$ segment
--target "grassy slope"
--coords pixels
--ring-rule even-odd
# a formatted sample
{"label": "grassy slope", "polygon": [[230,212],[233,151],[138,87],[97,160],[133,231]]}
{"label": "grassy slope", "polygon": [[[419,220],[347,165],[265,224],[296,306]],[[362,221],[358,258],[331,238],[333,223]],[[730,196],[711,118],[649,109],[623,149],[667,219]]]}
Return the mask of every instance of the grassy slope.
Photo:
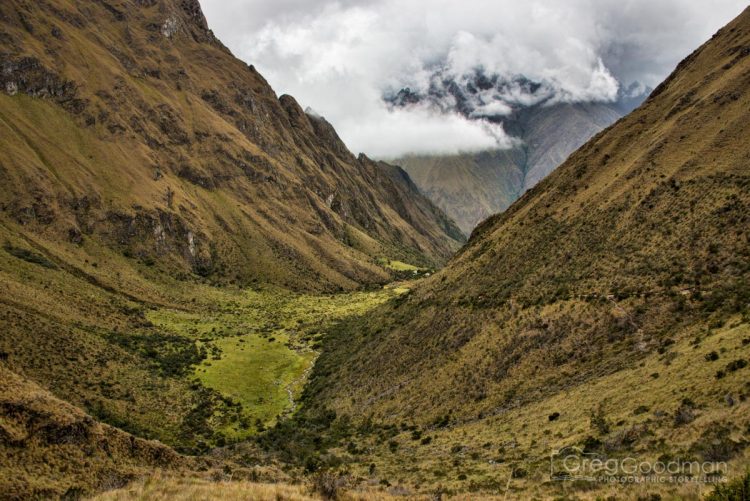
{"label": "grassy slope", "polygon": [[[23,380],[33,382],[96,419],[143,438],[157,439],[184,452],[199,452],[255,432],[257,424],[269,424],[290,407],[287,386],[294,396],[313,357],[314,338],[302,339],[314,321],[319,332],[336,320],[386,299],[395,293],[378,289],[396,274],[376,262],[382,256],[430,267],[447,257],[456,245],[457,228],[418,192],[401,170],[350,154],[327,123],[305,116],[291,97],[278,98],[257,71],[234,58],[205,27],[196,2],[163,0],[157,2],[50,0],[35,2],[14,0],[0,4],[0,151],[0,365]],[[41,443],[38,451],[2,465],[2,479],[11,478],[20,468],[30,472],[17,487],[25,494],[106,487],[106,482],[81,476],[82,463],[58,461],[44,469],[44,455],[58,453]],[[220,370],[232,371],[241,379],[263,375],[239,395],[231,395],[226,385],[214,384]],[[182,320],[208,319],[222,332],[201,341]],[[257,358],[275,356],[273,373],[244,374],[237,368],[257,366]],[[238,351],[228,340],[247,335],[257,350]],[[325,292],[372,287],[374,293],[355,292],[333,300]],[[119,453],[105,469],[125,471]],[[167,38],[162,31],[168,19],[179,28]],[[1,408],[0,420],[14,419],[12,408]],[[269,404],[258,405],[255,393],[270,394]],[[196,370],[207,357],[220,357],[224,359]],[[279,334],[273,343],[263,340],[266,330]],[[18,447],[3,434],[0,447]],[[261,284],[266,288],[254,293],[240,291]],[[317,316],[305,309],[320,306]]]}
{"label": "grassy slope", "polygon": [[[360,284],[386,281],[388,274],[372,262],[378,254],[426,264],[443,261],[459,243],[446,233],[456,233],[453,225],[392,167],[352,156],[328,124],[305,115],[290,96],[277,97],[259,74],[231,56],[196,19],[186,17],[185,7],[166,0],[151,6],[133,6],[124,1],[90,4],[61,0],[40,3],[10,2],[2,5],[3,62],[9,69],[3,76],[3,87],[19,90],[0,96],[0,126],[3,150],[1,199],[3,219],[18,224],[15,231],[35,233],[51,241],[93,239],[137,259],[149,261],[175,276],[196,273],[239,283],[261,282],[310,289],[354,288]],[[168,19],[176,19],[180,29],[168,39],[157,29]]]}
{"label": "grassy slope", "polygon": [[[0,368],[12,377],[45,382],[52,394],[68,402],[67,407],[92,426],[101,420],[139,436],[157,440],[186,452],[205,452],[208,448],[255,435],[260,427],[273,424],[279,415],[289,413],[294,407],[320,338],[336,322],[351,315],[362,314],[405,291],[401,288],[327,295],[296,293],[277,288],[246,290],[170,280],[144,264],[136,273],[125,274],[117,264],[127,258],[87,243],[86,255],[97,256],[82,269],[71,268],[54,254],[39,251],[32,242],[8,237],[8,249],[0,249],[0,270],[2,293],[0,300]],[[14,479],[18,469],[28,472],[13,484],[14,492],[42,494],[113,487],[149,471],[149,457],[113,455],[107,468],[117,481],[82,475],[77,462],[66,462],[63,456],[43,468],[41,458],[57,454],[53,446],[40,438],[36,427],[25,442],[0,432],[0,447],[16,451],[0,467],[1,478]],[[139,292],[136,298],[102,287],[99,281],[115,281],[129,284],[126,290]],[[5,405],[0,422],[15,428],[16,411]],[[3,385],[0,394],[3,398],[32,397]],[[239,459],[240,468],[251,467],[259,461]],[[43,440],[33,449],[30,440]],[[192,462],[181,469],[193,470]]]}
{"label": "grassy slope", "polygon": [[[32,494],[40,498],[53,498],[65,495],[75,498],[92,488],[113,488],[123,485],[137,476],[144,475],[156,468],[162,468],[174,471],[196,469],[201,462],[178,456],[174,451],[159,443],[136,439],[121,431],[99,423],[73,406],[54,397],[44,389],[0,365],[0,405],[4,411],[0,424],[0,491],[6,499],[28,499]],[[209,468],[210,462],[204,462],[204,467]]]}
{"label": "grassy slope", "polygon": [[[485,495],[508,493],[509,499],[550,498],[567,495],[571,499],[598,499],[612,495],[619,499],[631,499],[657,492],[665,499],[701,499],[711,486],[690,483],[678,489],[674,486],[642,485],[592,488],[585,483],[550,482],[550,455],[553,451],[586,443],[594,439],[603,443],[588,451],[603,459],[635,457],[644,462],[678,458],[702,461],[709,457],[730,460],[729,478],[741,475],[750,464],[750,458],[745,451],[750,423],[750,389],[747,384],[747,370],[727,371],[727,365],[736,360],[750,360],[750,328],[747,323],[731,322],[724,328],[687,335],[664,354],[653,353],[632,367],[594,379],[586,385],[576,385],[525,404],[510,405],[493,415],[444,424],[424,423],[406,416],[395,421],[396,429],[388,433],[385,441],[381,435],[356,433],[348,439],[359,452],[352,454],[350,446],[331,450],[347,463],[347,470],[363,479],[383,480],[418,491],[431,492],[440,487],[454,493],[470,491]],[[689,407],[695,419],[685,424],[677,424],[676,418],[685,398],[693,401]],[[603,433],[591,423],[591,415],[601,409],[611,431]],[[705,356],[713,352],[719,354],[718,361],[707,360]],[[523,470],[527,475],[515,479],[513,473]],[[735,403],[728,406],[726,396],[731,396]],[[548,420],[555,412],[560,414],[555,421]],[[720,379],[715,378],[718,371],[727,373]]]}
{"label": "grassy slope", "polygon": [[[706,406],[706,419],[695,421],[690,437],[723,429],[744,450],[748,411],[745,403],[729,409],[723,397],[730,392],[735,403],[748,392],[739,378],[726,388],[698,353],[677,374],[651,380],[652,371],[637,369],[643,364],[653,366],[686,357],[690,340],[718,332],[732,332],[731,350],[737,350],[750,322],[750,264],[748,222],[750,199],[748,120],[750,61],[744,48],[750,43],[750,10],[746,12],[687,59],[642,107],[593,139],[505,213],[490,219],[475,231],[469,243],[451,263],[408,296],[332,337],[312,376],[309,400],[349,416],[372,416],[377,424],[425,428],[447,442],[466,441],[476,448],[501,430],[506,438],[528,436],[519,454],[507,452],[509,463],[539,466],[551,436],[521,417],[536,408],[540,422],[564,403],[580,417],[556,432],[554,444],[576,444],[582,439],[581,416],[592,412],[592,402],[603,400],[605,383],[625,374],[631,378],[616,400],[634,403],[625,409],[603,401],[604,411],[618,413],[617,424],[646,398],[640,389],[658,383],[661,406],[672,416],[685,398]],[[500,475],[464,473],[468,479],[458,481],[459,468],[442,475],[424,472],[434,461],[428,448],[424,456],[395,455],[391,465],[414,464],[403,479],[428,487],[451,481],[455,486],[494,489],[497,482],[507,481],[508,466],[496,468]],[[664,443],[640,437],[623,449],[647,457],[653,454],[691,454],[690,448],[670,434],[671,420],[653,425]],[[634,425],[627,419],[600,438],[605,444]],[[387,446],[362,459],[389,462]],[[742,469],[744,452],[728,453]],[[490,452],[503,444],[488,440]],[[540,468],[534,479],[545,479]],[[744,346],[737,358],[748,356]],[[357,332],[356,339],[342,333]]]}

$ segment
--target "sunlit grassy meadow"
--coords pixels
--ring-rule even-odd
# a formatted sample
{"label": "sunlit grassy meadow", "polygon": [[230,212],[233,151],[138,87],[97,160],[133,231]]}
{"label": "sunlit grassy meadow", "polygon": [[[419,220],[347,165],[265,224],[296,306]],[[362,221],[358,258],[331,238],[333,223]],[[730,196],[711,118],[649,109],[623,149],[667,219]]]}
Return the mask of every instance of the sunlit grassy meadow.
{"label": "sunlit grassy meadow", "polygon": [[202,306],[203,313],[196,313],[192,310],[162,308],[149,311],[146,318],[159,330],[192,340],[207,357],[193,369],[193,378],[241,406],[240,419],[223,425],[221,430],[228,438],[237,439],[246,437],[273,425],[278,417],[294,411],[308,373],[316,358],[319,340],[333,324],[353,315],[360,315],[409,290],[403,286],[392,286],[373,291],[326,295],[300,294],[274,288],[243,290],[210,289],[201,301],[209,303],[209,307]]}

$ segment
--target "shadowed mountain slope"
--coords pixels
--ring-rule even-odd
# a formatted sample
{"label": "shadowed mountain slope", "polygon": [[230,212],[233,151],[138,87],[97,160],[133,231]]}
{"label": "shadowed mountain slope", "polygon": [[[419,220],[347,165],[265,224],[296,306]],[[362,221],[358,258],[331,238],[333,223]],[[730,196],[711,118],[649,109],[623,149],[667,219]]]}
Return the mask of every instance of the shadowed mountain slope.
{"label": "shadowed mountain slope", "polygon": [[497,118],[509,133],[523,141],[522,145],[512,149],[443,156],[408,156],[394,161],[407,170],[421,190],[453,219],[467,236],[484,219],[506,209],[525,192],[559,166],[569,155],[593,136],[620,118],[622,114],[613,104],[599,103],[578,103],[572,104],[538,105],[517,110],[511,116]]}

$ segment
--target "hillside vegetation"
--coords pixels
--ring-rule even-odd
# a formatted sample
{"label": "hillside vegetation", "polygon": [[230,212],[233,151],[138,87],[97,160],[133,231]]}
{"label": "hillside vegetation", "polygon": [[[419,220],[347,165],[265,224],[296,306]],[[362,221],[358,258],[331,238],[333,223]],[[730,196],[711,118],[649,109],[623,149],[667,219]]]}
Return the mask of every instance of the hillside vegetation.
{"label": "hillside vegetation", "polygon": [[[721,457],[735,462],[734,474],[743,472],[750,419],[747,404],[748,323],[750,319],[750,144],[748,137],[750,94],[750,9],[746,11],[686,59],[643,105],[589,142],[503,214],[492,217],[475,230],[467,246],[444,268],[410,293],[331,335],[312,375],[306,399],[320,410],[335,410],[339,419],[367,416],[375,428],[389,430],[395,444],[380,439],[376,457],[390,467],[385,474],[419,485],[450,485],[456,489],[494,490],[507,483],[551,494],[572,484],[549,483],[549,453],[554,449],[579,445],[606,456],[637,453],[639,457]],[[446,466],[445,455],[450,452],[456,460]],[[352,450],[368,450],[368,445],[355,444]]]}
{"label": "hillside vegetation", "polygon": [[[750,119],[750,8],[685,60],[643,106],[594,138],[505,212],[482,223],[444,269],[435,271],[463,241],[457,226],[423,196],[402,169],[350,154],[327,121],[304,113],[291,96],[277,97],[256,70],[237,60],[213,37],[195,0],[8,0],[0,3],[0,359],[0,494],[2,498],[205,499],[443,499],[702,499],[711,488],[703,483],[612,485],[569,480],[549,457],[569,448],[600,458],[682,459],[728,463],[727,477],[742,478],[748,467],[750,339]],[[740,493],[746,480],[726,487]]]}
{"label": "hillside vegetation", "polygon": [[292,96],[277,97],[260,74],[232,56],[209,31],[198,2],[115,0],[93,2],[50,0],[39,2],[13,0],[0,5],[1,44],[0,144],[4,153],[0,168],[2,220],[9,231],[39,237],[41,242],[67,242],[71,248],[91,240],[129,258],[132,264],[145,263],[177,277],[201,276],[225,283],[269,283],[296,288],[331,290],[387,281],[389,274],[373,261],[382,256],[429,265],[442,263],[463,240],[455,226],[421,195],[402,169],[351,154],[325,119],[305,114]]}
{"label": "hillside vegetation", "polygon": [[452,222],[422,195],[402,169],[351,154],[325,119],[305,114],[292,96],[277,97],[258,71],[235,58],[212,34],[196,0],[13,0],[0,2],[0,367],[3,385],[0,389],[0,497],[27,498],[73,497],[120,486],[159,467],[208,477],[214,467],[219,478],[284,479],[278,470],[264,477],[254,469],[261,460],[255,457],[208,462],[179,454],[200,454],[252,437],[294,411],[323,334],[338,320],[365,312],[405,291],[382,286],[404,273],[385,264],[397,262],[425,271],[443,263],[465,239]]}

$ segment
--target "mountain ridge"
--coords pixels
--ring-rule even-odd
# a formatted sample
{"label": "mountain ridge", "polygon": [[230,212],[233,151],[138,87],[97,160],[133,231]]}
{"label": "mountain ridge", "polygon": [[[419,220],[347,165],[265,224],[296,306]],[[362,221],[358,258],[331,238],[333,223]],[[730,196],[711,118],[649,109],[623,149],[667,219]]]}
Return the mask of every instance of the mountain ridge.
{"label": "mountain ridge", "polygon": [[[612,231],[623,231],[624,224],[643,225],[659,198],[683,197],[680,208],[692,197],[714,192],[715,188],[702,193],[693,186],[703,182],[718,186],[726,183],[727,197],[715,200],[697,198],[711,208],[714,220],[721,215],[722,204],[726,203],[727,218],[718,226],[735,225],[740,240],[730,241],[706,230],[700,239],[722,241],[742,260],[733,259],[730,250],[711,250],[717,257],[712,259],[704,248],[691,247],[689,258],[696,261],[694,272],[724,296],[742,284],[742,275],[722,282],[714,277],[717,265],[705,262],[709,259],[725,263],[723,270],[747,270],[746,254],[739,246],[744,237],[742,209],[747,180],[741,169],[747,158],[747,145],[739,140],[744,131],[741,103],[748,95],[737,90],[750,73],[740,73],[747,63],[740,49],[729,45],[728,39],[750,36],[750,8],[714,38],[682,62],[641,108],[597,135],[573,155],[562,167],[530,190],[503,213],[492,216],[477,227],[467,244],[453,257],[448,266],[426,281],[399,309],[404,310],[419,306],[427,311],[451,304],[483,316],[496,309],[504,314],[539,307],[561,301],[575,301],[589,293],[604,299],[610,296],[638,300],[650,285],[663,289],[666,298],[674,298],[666,291],[681,285],[689,289],[691,279],[683,272],[675,272],[676,285],[668,274],[674,270],[664,261],[680,255],[680,243],[668,227],[671,219],[663,219],[665,241],[659,240],[660,250],[643,247],[656,269],[654,277],[633,255],[643,258],[632,241],[617,247],[618,237],[607,235]],[[733,115],[720,125],[702,118],[701,123],[713,135],[687,149],[680,144],[689,137],[683,126],[694,116],[708,115],[700,109],[712,104]],[[445,343],[455,336],[459,347],[472,338],[446,328],[460,320],[419,315],[411,321],[421,325],[409,335],[439,333]],[[693,86],[686,93],[691,99],[675,98],[673,105],[662,96],[679,80]],[[699,146],[710,152],[715,140],[722,147],[712,152],[715,165],[701,166],[694,156]],[[658,128],[665,119],[669,136],[651,137],[647,124]],[[706,83],[693,67],[702,54],[701,64],[715,69],[706,73]],[[696,208],[680,214],[698,226]],[[645,152],[632,153],[638,148],[633,136],[642,134]],[[599,216],[607,223],[598,222],[587,227],[583,221]],[[726,307],[744,308],[741,295]],[[591,250],[608,254],[596,263]],[[718,61],[711,61],[702,52],[709,50]],[[696,309],[698,317],[716,311]],[[503,247],[493,249],[493,239],[501,240]],[[615,218],[622,212],[628,219],[618,222]],[[731,71],[731,77],[720,78],[721,73]],[[476,325],[470,329],[458,329],[478,333]],[[414,367],[407,363],[390,367]],[[627,150],[618,152],[611,143]],[[518,236],[522,233],[531,235],[524,240]],[[697,238],[700,232],[692,230],[691,234]],[[738,140],[730,143],[729,135]],[[659,232],[655,226],[648,231]]]}
{"label": "mountain ridge", "polygon": [[521,145],[508,150],[486,151],[468,154],[439,156],[408,156],[393,161],[404,167],[415,180],[421,191],[459,223],[463,232],[468,235],[478,223],[494,214],[505,210],[521,195],[551,172],[574,151],[592,136],[621,118],[621,112],[612,105],[600,103],[566,103],[553,105],[542,105],[518,110],[508,117],[498,118],[510,132],[512,136],[522,141]]}
{"label": "mountain ridge", "polygon": [[[273,466],[256,470],[248,460],[207,459],[210,450],[250,438],[283,417],[315,355],[315,338],[330,320],[396,294],[382,286],[401,274],[391,263],[427,270],[441,265],[464,240],[455,224],[421,194],[402,169],[350,153],[327,121],[305,113],[293,97],[277,95],[255,68],[237,60],[212,34],[196,0],[12,0],[0,3],[0,255],[0,450],[0,491],[16,498],[82,496],[121,486],[160,467],[175,473],[220,478],[247,473],[248,478],[287,479]],[[252,396],[243,400],[204,375],[232,356],[243,372],[254,368]],[[361,302],[354,305],[336,300],[335,291]]]}
{"label": "mountain ridge", "polygon": [[[251,67],[237,61],[211,33],[197,3],[107,1],[71,9],[63,2],[46,1],[34,8],[24,2],[7,3],[3,9],[4,31],[3,77],[6,137],[16,136],[15,153],[4,162],[4,176],[19,193],[37,191],[35,200],[13,199],[6,188],[2,202],[5,212],[18,222],[48,224],[60,213],[83,219],[68,229],[77,241],[99,224],[127,252],[158,263],[167,260],[173,269],[227,277],[222,268],[242,262],[251,265],[233,268],[253,271],[232,279],[298,283],[304,274],[323,279],[306,280],[305,288],[328,282],[329,286],[350,288],[368,281],[383,281],[388,275],[367,261],[389,252],[425,264],[438,264],[459,244],[444,232],[452,232],[451,223],[407,184],[397,184],[399,177],[383,176],[378,165],[365,157],[353,157],[327,123],[305,114],[291,96],[277,98],[264,79]],[[22,181],[12,162],[45,164],[45,159],[19,144],[44,143],[44,124],[35,131],[18,102],[25,96],[42,99],[37,107],[54,102],[69,115],[54,117],[62,128],[78,127],[83,135],[77,142],[91,140],[94,161],[122,165],[132,186],[139,185],[147,198],[118,190],[118,181],[97,172],[114,196],[111,201],[135,199],[116,207],[99,192],[85,193],[86,187],[68,184],[64,204],[49,204],[59,197],[34,174]],[[200,212],[218,212],[205,197],[211,193],[227,194],[253,206],[287,197],[287,206],[252,214],[245,207],[230,218],[201,215],[204,232],[189,227]],[[66,159],[91,189],[99,181],[90,177],[99,168],[75,150],[54,155]],[[256,266],[226,234],[237,232],[239,225],[246,234],[256,234]],[[157,252],[128,241],[134,225],[145,243],[151,232],[167,245]],[[279,215],[302,229],[292,239],[270,228],[282,224]],[[213,72],[195,64],[215,56],[233,73]],[[312,272],[292,275],[282,268],[289,263],[284,254],[299,256],[295,261]],[[87,19],[99,16],[106,23],[97,34],[89,29]],[[127,155],[110,146],[118,141],[131,147]],[[95,76],[87,69],[96,64],[105,70]],[[39,51],[39,42],[49,46],[47,53]],[[333,195],[335,210],[324,202]],[[265,271],[277,276],[251,277]],[[127,165],[139,162],[139,170]],[[86,62],[80,54],[92,55]]]}
{"label": "mountain ridge", "polygon": [[501,127],[495,133],[509,138],[507,148],[449,155],[407,155],[396,160],[414,177],[421,191],[459,223],[464,234],[468,235],[479,222],[496,213],[503,211],[522,194],[550,173],[570,155],[594,135],[640,105],[652,90],[635,82],[627,87],[620,85],[616,96],[602,96],[601,100],[581,101],[547,81],[533,81],[519,75],[510,79],[495,75],[488,75],[481,68],[461,77],[447,76],[438,72],[433,75],[426,90],[403,89],[384,95],[384,101],[393,108],[427,107],[442,113],[456,113],[471,121],[480,121],[490,128]]}
{"label": "mountain ridge", "polygon": [[[665,457],[731,461],[740,472],[746,465],[747,392],[737,366],[746,367],[750,315],[748,233],[750,193],[747,105],[750,79],[750,7],[684,60],[642,106],[592,138],[562,165],[508,208],[482,222],[447,266],[419,285],[411,294],[341,328],[329,340],[312,374],[307,397],[310,406],[349,417],[369,416],[364,426],[396,427],[390,447],[363,436],[357,447],[375,447],[376,466],[398,476],[398,465],[410,461],[413,481],[448,482],[455,490],[470,484],[493,491],[492,480],[517,484],[516,495],[561,496],[570,492],[550,481],[550,451],[574,447],[602,458],[640,457],[652,461]],[[453,466],[434,467],[434,457],[454,457]],[[416,446],[409,434],[430,438]],[[706,449],[720,443],[721,453],[714,456]],[[634,498],[645,493],[635,488],[627,491]]]}

